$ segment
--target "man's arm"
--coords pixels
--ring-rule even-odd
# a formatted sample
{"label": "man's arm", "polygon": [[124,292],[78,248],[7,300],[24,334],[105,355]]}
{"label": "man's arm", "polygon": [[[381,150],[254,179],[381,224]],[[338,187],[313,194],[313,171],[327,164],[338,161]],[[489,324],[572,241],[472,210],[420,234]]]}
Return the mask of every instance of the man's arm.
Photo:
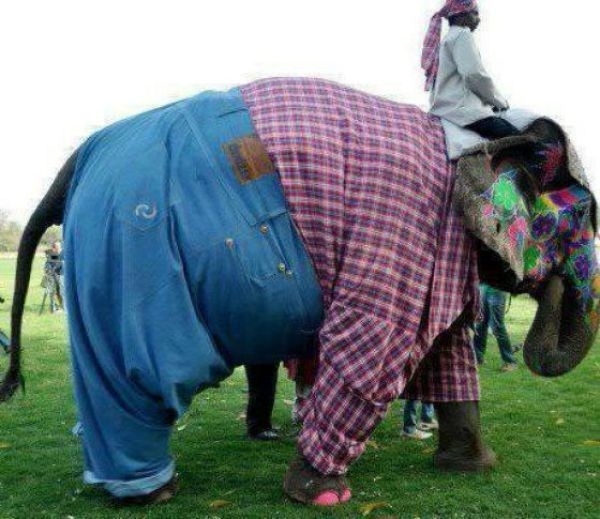
{"label": "man's arm", "polygon": [[486,71],[484,67],[473,37],[470,31],[464,31],[458,36],[452,49],[452,53],[460,75],[465,78],[467,85],[484,103],[503,110],[508,108],[508,103],[504,97],[500,95],[491,78]]}

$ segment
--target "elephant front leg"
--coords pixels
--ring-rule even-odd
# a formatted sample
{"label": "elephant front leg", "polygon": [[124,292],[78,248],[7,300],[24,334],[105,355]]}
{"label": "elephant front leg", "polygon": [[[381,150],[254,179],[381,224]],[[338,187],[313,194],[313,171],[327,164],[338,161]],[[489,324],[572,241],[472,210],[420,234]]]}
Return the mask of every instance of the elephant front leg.
{"label": "elephant front leg", "polygon": [[438,470],[461,472],[480,472],[492,468],[496,462],[496,454],[484,444],[481,436],[480,415],[478,402],[471,401],[463,402],[440,402],[434,404],[439,424],[439,441],[437,450],[434,456],[434,465]]}
{"label": "elephant front leg", "polygon": [[312,467],[308,461],[300,454],[289,464],[284,481],[284,491],[287,496],[294,500],[304,504],[310,504],[320,506],[332,506],[350,501],[351,496],[351,492],[344,475],[328,475],[322,474]]}

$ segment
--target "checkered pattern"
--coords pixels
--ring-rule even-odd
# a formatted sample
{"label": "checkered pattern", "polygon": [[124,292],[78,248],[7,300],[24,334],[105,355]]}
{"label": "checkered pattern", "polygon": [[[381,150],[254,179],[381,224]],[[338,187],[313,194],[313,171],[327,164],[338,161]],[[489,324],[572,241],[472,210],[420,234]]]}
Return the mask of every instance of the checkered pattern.
{"label": "checkered pattern", "polygon": [[320,358],[316,383],[303,413],[304,425],[298,442],[305,456],[323,473],[342,473],[364,448],[364,443],[383,416],[390,401],[398,397],[418,369],[418,375],[409,389],[412,396],[434,401],[477,400],[479,396],[475,363],[466,330],[444,334],[431,349],[435,338],[448,329],[461,313],[470,309],[477,296],[476,256],[469,237],[450,205],[455,170],[446,159],[443,134],[439,120],[412,106],[402,105],[318,79],[272,79],[248,84],[241,89],[258,134],[279,171],[292,217],[313,260],[323,292],[326,314],[319,336]]}

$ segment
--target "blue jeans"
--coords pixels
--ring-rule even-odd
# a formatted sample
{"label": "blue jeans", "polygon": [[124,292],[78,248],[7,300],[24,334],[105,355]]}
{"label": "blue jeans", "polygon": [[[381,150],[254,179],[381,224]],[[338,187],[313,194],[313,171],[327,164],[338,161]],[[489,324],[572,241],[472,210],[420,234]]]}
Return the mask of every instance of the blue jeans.
{"label": "blue jeans", "polygon": [[65,280],[75,393],[83,443],[85,483],[100,484],[114,496],[123,497],[150,493],[172,479],[175,465],[169,451],[169,438],[174,421],[185,413],[195,394],[228,376],[236,365],[271,363],[312,353],[315,332],[322,320],[321,291],[310,259],[291,220],[277,172],[255,163],[252,144],[253,126],[240,95],[235,91],[226,94],[208,93],[122,121],[95,134],[79,149],[77,167],[67,202],[65,222]]}
{"label": "blue jeans", "polygon": [[508,333],[506,329],[504,321],[506,302],[506,293],[482,283],[480,286],[480,291],[482,311],[482,320],[475,322],[475,329],[474,346],[477,359],[479,363],[483,363],[487,341],[487,334],[488,328],[491,328],[498,344],[501,357],[504,363],[517,363],[516,359],[513,354],[513,350]]}
{"label": "blue jeans", "polygon": [[[417,422],[417,410],[418,400],[407,400],[405,403],[403,415],[403,430],[407,433],[411,433],[416,430]],[[421,422],[431,423],[434,418],[434,407],[432,403],[423,402],[421,406]]]}

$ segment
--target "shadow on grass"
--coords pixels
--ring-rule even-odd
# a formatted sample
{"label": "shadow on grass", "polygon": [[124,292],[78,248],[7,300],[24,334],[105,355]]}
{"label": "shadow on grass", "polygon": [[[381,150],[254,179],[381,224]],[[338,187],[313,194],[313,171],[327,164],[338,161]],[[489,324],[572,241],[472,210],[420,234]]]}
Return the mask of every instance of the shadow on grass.
{"label": "shadow on grass", "polygon": [[[273,421],[282,425],[284,440],[275,443],[251,442],[244,438],[244,423],[238,419],[245,405],[244,374],[237,372],[219,388],[201,393],[184,419],[174,428],[172,446],[181,478],[181,491],[173,502],[154,508],[115,510],[107,507],[107,499],[100,490],[86,487],[81,483],[82,461],[80,446],[69,432],[76,419],[72,400],[64,322],[61,317],[35,314],[35,305],[30,305],[24,332],[27,343],[23,358],[29,391],[0,408],[0,517],[151,517],[272,518],[363,517],[364,505],[379,504],[368,517],[598,517],[598,490],[600,486],[600,353],[597,343],[588,358],[573,373],[558,379],[547,380],[532,376],[524,367],[514,372],[501,374],[499,353],[492,338],[489,342],[485,365],[481,369],[484,436],[497,453],[500,461],[498,468],[487,475],[447,475],[434,472],[430,461],[435,442],[412,442],[399,438],[401,404],[396,403],[376,432],[364,455],[352,468],[349,475],[354,495],[353,502],[332,510],[315,510],[284,500],[281,487],[286,465],[296,452],[289,417],[293,386],[282,377]],[[515,298],[507,322],[514,342],[522,341],[536,307],[526,298]],[[9,269],[0,267],[0,293],[10,288]],[[8,328],[8,306],[0,306],[0,328]],[[0,371],[6,368],[6,357],[0,355]]]}

